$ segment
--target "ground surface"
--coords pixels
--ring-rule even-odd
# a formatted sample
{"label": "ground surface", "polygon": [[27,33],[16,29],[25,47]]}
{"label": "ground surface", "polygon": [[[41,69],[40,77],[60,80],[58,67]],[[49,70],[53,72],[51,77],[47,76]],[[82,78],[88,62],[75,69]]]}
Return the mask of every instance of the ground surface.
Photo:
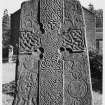
{"label": "ground surface", "polygon": [[2,68],[2,82],[3,84],[8,83],[14,80],[15,78],[15,70],[16,64],[14,63],[3,63]]}
{"label": "ground surface", "polygon": [[[2,96],[2,102],[3,104],[1,105],[12,105],[13,99],[15,99],[11,96],[4,94]],[[97,92],[93,92],[94,104],[95,105],[102,105],[102,95]]]}
{"label": "ground surface", "polygon": [[[15,72],[16,64],[14,63],[3,63],[2,68],[2,83],[4,84],[12,82],[11,81],[15,80]],[[98,91],[94,90],[93,89],[93,93],[94,105],[102,105],[102,94],[97,90]],[[12,105],[13,99],[15,99],[11,96],[6,94],[5,95],[3,91],[2,98],[2,102],[3,104],[1,105]],[[94,82],[93,86],[95,84]]]}

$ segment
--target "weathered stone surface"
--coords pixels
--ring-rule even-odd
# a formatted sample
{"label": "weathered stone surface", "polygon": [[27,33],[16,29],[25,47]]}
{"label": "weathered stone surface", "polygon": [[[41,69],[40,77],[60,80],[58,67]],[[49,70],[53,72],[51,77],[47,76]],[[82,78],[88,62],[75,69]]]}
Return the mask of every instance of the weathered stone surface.
{"label": "weathered stone surface", "polygon": [[16,77],[17,75],[16,79],[17,77],[17,90],[16,97],[13,103],[13,105],[37,105],[37,101],[38,87],[38,62],[35,58],[35,56],[31,55],[19,55],[19,62],[17,74]]}
{"label": "weathered stone surface", "polygon": [[87,53],[86,43],[85,38],[85,26],[84,22],[82,9],[80,4],[79,1],[73,0],[32,0],[33,1],[29,1],[22,4],[21,12],[20,37],[19,42],[20,40],[19,47],[19,63],[16,78],[17,76],[17,93],[13,105],[92,105],[91,85],[90,81],[89,64]]}
{"label": "weathered stone surface", "polygon": [[[92,100],[91,89],[90,84],[91,86],[90,82],[89,69],[88,60],[86,52],[82,52],[84,53],[79,53],[67,55],[66,53],[66,56],[64,58],[65,62],[64,63],[64,105],[72,105],[76,105],[75,104],[71,103],[73,102],[72,101],[75,103],[77,103],[78,101],[78,104],[76,104],[77,105],[92,105]],[[86,100],[90,101],[86,103],[83,102]]]}
{"label": "weathered stone surface", "polygon": [[82,8],[79,2],[75,0],[64,0],[65,9],[64,10],[65,12],[64,28],[63,36],[65,40],[65,45],[66,49],[71,49],[71,53],[70,51],[69,54],[66,52],[65,51],[64,58],[64,94],[64,105],[92,105],[92,99],[91,88],[90,77],[89,68],[89,64],[86,47],[85,34],[85,28],[83,16]]}
{"label": "weathered stone surface", "polygon": [[57,0],[53,1],[49,0],[41,0],[40,3],[40,21],[43,25],[43,28],[45,31],[44,35],[43,35],[41,43],[42,43],[42,47],[44,48],[43,60],[41,62],[39,72],[40,70],[39,83],[39,105],[63,105],[63,61],[59,59],[59,55],[58,50],[62,44],[62,41],[60,37],[59,36],[60,31],[61,27],[62,18],[63,6],[62,0]]}
{"label": "weathered stone surface", "polygon": [[39,43],[40,39],[40,36],[39,38],[41,31],[40,33],[40,28],[38,22],[38,2],[26,1],[28,2],[24,2],[21,7],[21,14],[20,19],[21,17],[20,22],[20,30],[19,45],[19,52],[27,53],[28,52],[32,52],[32,51],[37,49],[38,47],[39,45],[40,47],[40,41]]}
{"label": "weathered stone surface", "polygon": [[16,87],[17,92],[15,98],[13,102],[13,105],[37,105],[38,93],[38,67],[39,53],[37,49],[40,45],[39,44],[39,39],[38,35],[39,37],[40,31],[37,19],[38,11],[38,2],[34,2],[28,1],[29,2],[24,2],[21,7],[20,28],[19,45],[19,57],[18,55],[19,62],[18,67],[16,72],[16,76],[17,88]]}
{"label": "weathered stone surface", "polygon": [[65,41],[64,46],[67,48],[68,47],[74,51],[72,52],[84,51],[86,49],[85,34],[85,29],[84,31],[85,27],[83,17],[82,8],[80,4],[77,0],[64,0],[64,18],[63,31],[62,35]]}

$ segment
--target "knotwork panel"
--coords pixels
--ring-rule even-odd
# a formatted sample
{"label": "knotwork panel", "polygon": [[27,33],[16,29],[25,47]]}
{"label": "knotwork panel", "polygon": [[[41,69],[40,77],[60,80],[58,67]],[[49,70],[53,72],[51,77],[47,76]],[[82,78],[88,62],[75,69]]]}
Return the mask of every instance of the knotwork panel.
{"label": "knotwork panel", "polygon": [[43,47],[45,51],[43,55],[43,60],[41,61],[40,68],[39,85],[39,105],[63,105],[63,62],[60,58],[60,56],[58,52],[58,50],[62,44],[62,40],[59,36],[61,28],[63,10],[63,1],[61,0],[40,0],[40,21],[43,25],[44,31],[45,29],[45,34],[44,34],[41,42]]}
{"label": "knotwork panel", "polygon": [[42,23],[45,30],[51,29],[52,30],[59,30],[61,27],[61,23],[63,20],[63,0],[40,0],[40,22]]}
{"label": "knotwork panel", "polygon": [[65,46],[65,48],[70,48],[73,52],[84,51],[86,49],[85,40],[84,33],[83,29],[68,29],[67,31],[63,32],[63,35],[62,36],[64,40],[63,46]]}
{"label": "knotwork panel", "polygon": [[[60,58],[60,54],[58,53],[58,49],[62,44],[62,42],[57,39],[59,38],[55,35],[57,34],[53,32],[49,34],[49,33],[44,34],[44,39],[42,41],[42,47],[43,47],[45,51],[43,55],[43,58],[40,63],[40,67],[39,72],[40,70],[39,81],[39,105],[62,105],[63,103],[63,62]],[[55,38],[57,38],[55,42],[54,38],[53,40],[51,40],[49,39],[53,36]]]}
{"label": "knotwork panel", "polygon": [[75,0],[64,0],[64,22],[62,31],[62,35],[65,40],[65,43],[63,43],[67,46],[74,52],[84,51],[86,49],[85,34],[85,28],[82,9],[80,2],[79,4],[79,1]]}
{"label": "knotwork panel", "polygon": [[30,53],[35,50],[37,50],[40,46],[40,40],[39,35],[41,34],[31,32],[29,31],[22,31],[20,32],[19,43],[19,51],[25,53],[30,52]]}
{"label": "knotwork panel", "polygon": [[20,26],[20,30],[19,45],[19,52],[23,52],[24,53],[28,52],[32,52],[32,51],[37,49],[40,45],[40,38],[41,34],[40,27],[38,23],[39,23],[38,20],[38,1],[36,2],[28,1],[24,3],[23,2],[21,9],[21,13]]}

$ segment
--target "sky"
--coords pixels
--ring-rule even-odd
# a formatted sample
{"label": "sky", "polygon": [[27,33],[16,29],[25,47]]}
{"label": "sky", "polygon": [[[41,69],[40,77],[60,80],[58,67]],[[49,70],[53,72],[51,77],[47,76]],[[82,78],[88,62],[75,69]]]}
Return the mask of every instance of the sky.
{"label": "sky", "polygon": [[[26,0],[3,0],[3,10],[6,9],[8,9],[8,11],[10,14],[13,13],[21,7],[21,3],[24,1],[28,1]],[[93,4],[95,9],[103,9],[104,5],[103,7],[104,3],[104,0],[78,0],[81,2],[82,6],[86,7],[87,9],[88,7],[88,6],[90,3]]]}

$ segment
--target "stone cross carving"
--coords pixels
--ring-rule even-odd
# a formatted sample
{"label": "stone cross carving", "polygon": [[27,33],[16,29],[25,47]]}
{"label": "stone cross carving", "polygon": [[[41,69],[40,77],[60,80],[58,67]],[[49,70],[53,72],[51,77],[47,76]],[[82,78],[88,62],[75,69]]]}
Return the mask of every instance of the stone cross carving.
{"label": "stone cross carving", "polygon": [[19,62],[17,71],[16,78],[17,87],[16,96],[13,102],[13,105],[92,105],[92,94],[90,77],[89,68],[89,64],[86,44],[85,37],[85,26],[83,16],[82,8],[79,1],[73,0],[34,0],[23,3],[21,9],[20,31],[19,44],[19,57],[18,55]]}

